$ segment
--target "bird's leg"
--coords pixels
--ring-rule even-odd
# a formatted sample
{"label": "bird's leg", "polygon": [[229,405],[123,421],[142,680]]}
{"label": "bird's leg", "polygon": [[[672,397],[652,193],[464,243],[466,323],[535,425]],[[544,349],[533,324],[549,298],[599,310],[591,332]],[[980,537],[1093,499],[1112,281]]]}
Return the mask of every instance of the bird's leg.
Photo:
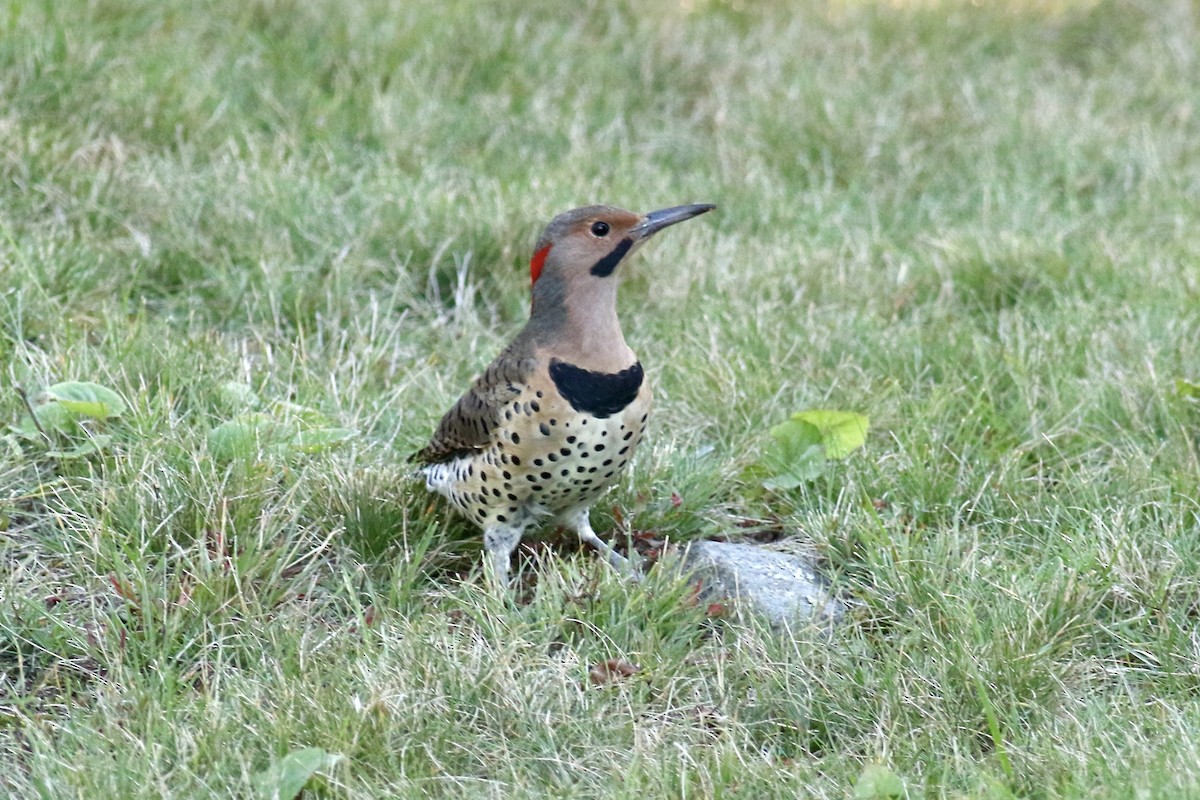
{"label": "bird's leg", "polygon": [[602,540],[592,529],[587,508],[572,511],[562,516],[560,521],[567,527],[575,531],[581,540],[603,553],[608,564],[614,568],[617,572],[635,582],[639,581],[641,577],[638,567],[632,562],[615,551],[612,546]]}
{"label": "bird's leg", "polygon": [[524,529],[498,524],[487,527],[484,532],[484,544],[486,553],[485,571],[491,584],[505,590],[510,587],[509,572],[510,558],[521,538]]}

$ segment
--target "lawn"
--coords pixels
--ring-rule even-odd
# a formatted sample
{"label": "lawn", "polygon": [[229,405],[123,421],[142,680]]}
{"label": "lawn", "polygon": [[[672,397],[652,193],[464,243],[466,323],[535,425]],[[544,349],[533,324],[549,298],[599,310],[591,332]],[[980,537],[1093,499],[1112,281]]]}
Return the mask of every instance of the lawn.
{"label": "lawn", "polygon": [[[1200,782],[1200,16],[1186,0],[923,2],[653,0],[586,4],[400,0],[9,0],[0,13],[0,794],[19,798],[264,797],[323,797],[1197,797]],[[568,538],[548,534],[520,551],[521,589],[500,597],[481,580],[478,535],[425,493],[406,460],[528,313],[528,258],[541,227],[557,212],[601,201],[641,211],[697,201],[719,209],[659,236],[631,264],[620,296],[624,329],[656,389],[651,428],[632,468],[593,514],[601,536],[778,538],[815,554],[851,610],[832,637],[802,624],[784,636],[747,619],[709,614],[666,569],[631,587]],[[866,445],[793,489],[762,487],[772,427],[800,409],[844,409],[870,415]],[[118,397],[91,416],[29,411],[63,382],[94,383]],[[596,685],[588,668],[618,659],[640,670]]]}

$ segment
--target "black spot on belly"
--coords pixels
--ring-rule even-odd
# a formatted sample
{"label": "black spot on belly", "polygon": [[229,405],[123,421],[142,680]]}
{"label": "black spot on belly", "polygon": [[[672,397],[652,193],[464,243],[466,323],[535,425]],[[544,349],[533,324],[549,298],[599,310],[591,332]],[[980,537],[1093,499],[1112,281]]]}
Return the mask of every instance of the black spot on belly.
{"label": "black spot on belly", "polygon": [[560,393],[576,411],[600,418],[606,418],[624,409],[636,398],[644,377],[644,373],[639,361],[627,369],[616,373],[601,373],[584,369],[557,359],[552,359],[549,370],[552,380]]}

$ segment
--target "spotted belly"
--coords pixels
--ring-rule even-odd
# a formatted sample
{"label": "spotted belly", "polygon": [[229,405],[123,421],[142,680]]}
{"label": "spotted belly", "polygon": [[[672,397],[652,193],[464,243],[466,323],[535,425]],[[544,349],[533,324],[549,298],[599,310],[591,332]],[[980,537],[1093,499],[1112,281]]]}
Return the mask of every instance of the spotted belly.
{"label": "spotted belly", "polygon": [[487,449],[443,463],[426,466],[423,471],[428,488],[443,495],[467,517],[484,528],[497,524],[525,527],[540,518],[555,518],[578,508],[590,506],[617,481],[627,467],[644,434],[650,406],[650,393],[644,389],[622,409],[603,417],[577,412],[567,400],[530,394],[519,397],[505,409],[505,419]]}

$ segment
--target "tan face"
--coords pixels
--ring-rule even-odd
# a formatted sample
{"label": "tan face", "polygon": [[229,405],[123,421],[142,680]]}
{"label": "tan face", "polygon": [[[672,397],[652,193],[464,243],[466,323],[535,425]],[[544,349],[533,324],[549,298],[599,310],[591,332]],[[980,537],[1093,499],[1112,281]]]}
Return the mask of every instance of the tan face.
{"label": "tan face", "polygon": [[[588,274],[592,267],[610,256],[618,262],[633,249],[631,230],[642,221],[638,215],[616,208],[604,206],[592,206],[567,212],[554,219],[543,234],[531,263],[531,278],[535,284],[545,268],[555,273],[559,279],[577,279]],[[618,256],[611,256],[626,238],[632,242],[623,246],[623,252]],[[610,276],[613,270],[606,270]]]}
{"label": "tan face", "polygon": [[632,232],[642,222],[642,218],[630,212],[613,209],[588,215],[571,225],[564,236],[554,244],[552,252],[558,265],[570,272],[585,272],[597,278],[607,278],[613,275],[616,269],[645,239]]}
{"label": "tan face", "polygon": [[531,277],[536,284],[544,268],[553,269],[561,277],[575,282],[584,275],[603,280],[614,275],[619,265],[647,239],[659,230],[713,209],[708,203],[666,208],[642,216],[612,206],[589,206],[564,213],[553,220],[542,235],[531,263]]}

